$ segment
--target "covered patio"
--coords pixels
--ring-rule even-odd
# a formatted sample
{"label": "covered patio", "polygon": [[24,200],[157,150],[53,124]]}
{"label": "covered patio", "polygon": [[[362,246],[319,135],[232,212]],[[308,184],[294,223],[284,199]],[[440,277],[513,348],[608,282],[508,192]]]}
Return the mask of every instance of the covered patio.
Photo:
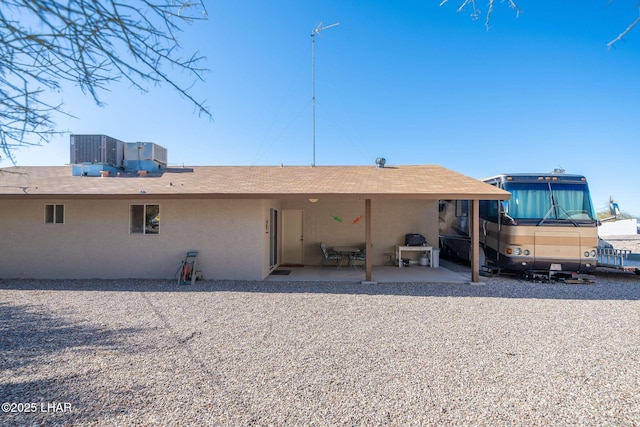
{"label": "covered patio", "polygon": [[[281,278],[279,274],[272,275],[272,270],[291,270],[288,276],[322,280],[352,280],[370,282],[423,282],[479,281],[480,263],[479,249],[480,233],[479,200],[508,200],[511,194],[483,182],[435,165],[414,166],[376,167],[315,167],[308,170],[282,168],[272,181],[278,184],[269,195],[279,201],[279,208],[286,212],[300,212],[301,232],[292,234],[292,240],[301,244],[303,248],[295,251],[284,250],[287,243],[283,242],[282,258],[272,265],[265,279]],[[470,208],[469,217],[471,245],[471,270],[461,280],[458,273],[450,278],[436,272],[426,275],[414,270],[401,272],[399,268],[387,268],[388,261],[398,249],[410,246],[403,242],[406,235],[412,233],[422,234],[427,239],[426,246],[439,250],[439,200],[468,200]],[[321,263],[319,247],[322,243],[340,253],[339,247],[357,247],[359,252],[367,252],[361,272],[330,271],[316,267]],[[287,255],[293,252],[301,254],[303,260],[291,261]],[[307,270],[293,271],[287,266],[312,267]],[[289,235],[283,232],[282,236],[284,242]],[[282,228],[287,229],[285,220]],[[318,179],[323,176],[331,179]]]}

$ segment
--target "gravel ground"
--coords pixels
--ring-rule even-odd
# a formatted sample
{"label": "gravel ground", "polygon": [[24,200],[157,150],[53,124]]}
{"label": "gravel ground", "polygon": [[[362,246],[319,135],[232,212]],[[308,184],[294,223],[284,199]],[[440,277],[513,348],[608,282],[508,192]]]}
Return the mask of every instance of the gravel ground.
{"label": "gravel ground", "polygon": [[[0,399],[4,402],[0,425],[292,425],[383,425],[640,426],[640,276],[613,271],[599,271],[595,285],[579,285],[531,283],[508,277],[486,278],[483,285],[419,284],[278,283],[209,281],[179,288],[173,281],[0,281]],[[453,270],[467,267],[447,264]]]}
{"label": "gravel ground", "polygon": [[640,252],[640,234],[634,235],[608,236],[604,237],[604,241],[605,240],[613,245],[617,249],[622,249],[629,250],[633,252]]}

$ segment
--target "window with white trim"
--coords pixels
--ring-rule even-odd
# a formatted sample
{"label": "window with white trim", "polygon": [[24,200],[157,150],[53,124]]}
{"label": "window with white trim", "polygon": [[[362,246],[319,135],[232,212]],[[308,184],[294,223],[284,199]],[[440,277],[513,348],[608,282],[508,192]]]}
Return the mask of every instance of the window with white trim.
{"label": "window with white trim", "polygon": [[45,204],[45,224],[64,224],[64,205],[60,204]]}
{"label": "window with white trim", "polygon": [[144,234],[155,235],[159,234],[160,224],[160,212],[159,205],[155,204],[132,204],[130,207],[130,234]]}

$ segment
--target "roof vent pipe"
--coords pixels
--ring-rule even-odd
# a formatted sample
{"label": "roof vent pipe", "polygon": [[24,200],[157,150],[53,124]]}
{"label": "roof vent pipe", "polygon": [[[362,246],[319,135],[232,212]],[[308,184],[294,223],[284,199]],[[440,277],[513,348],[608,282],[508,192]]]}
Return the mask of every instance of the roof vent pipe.
{"label": "roof vent pipe", "polygon": [[386,161],[386,159],[381,157],[378,157],[375,162],[378,168],[384,168]]}

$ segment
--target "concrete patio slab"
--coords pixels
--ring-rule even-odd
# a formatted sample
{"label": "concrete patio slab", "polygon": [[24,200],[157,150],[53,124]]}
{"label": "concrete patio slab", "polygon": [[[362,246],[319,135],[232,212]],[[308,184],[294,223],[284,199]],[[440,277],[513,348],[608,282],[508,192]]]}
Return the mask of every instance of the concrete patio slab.
{"label": "concrete patio slab", "polygon": [[[401,283],[414,282],[437,283],[468,283],[471,279],[470,274],[457,273],[443,267],[434,268],[415,266],[399,268],[394,266],[374,266],[372,270],[372,281],[384,283]],[[356,269],[348,267],[337,268],[331,267],[305,266],[307,267],[281,267],[276,270],[290,270],[290,274],[271,274],[264,281],[328,281],[359,282],[365,280],[365,271],[361,268]]]}

